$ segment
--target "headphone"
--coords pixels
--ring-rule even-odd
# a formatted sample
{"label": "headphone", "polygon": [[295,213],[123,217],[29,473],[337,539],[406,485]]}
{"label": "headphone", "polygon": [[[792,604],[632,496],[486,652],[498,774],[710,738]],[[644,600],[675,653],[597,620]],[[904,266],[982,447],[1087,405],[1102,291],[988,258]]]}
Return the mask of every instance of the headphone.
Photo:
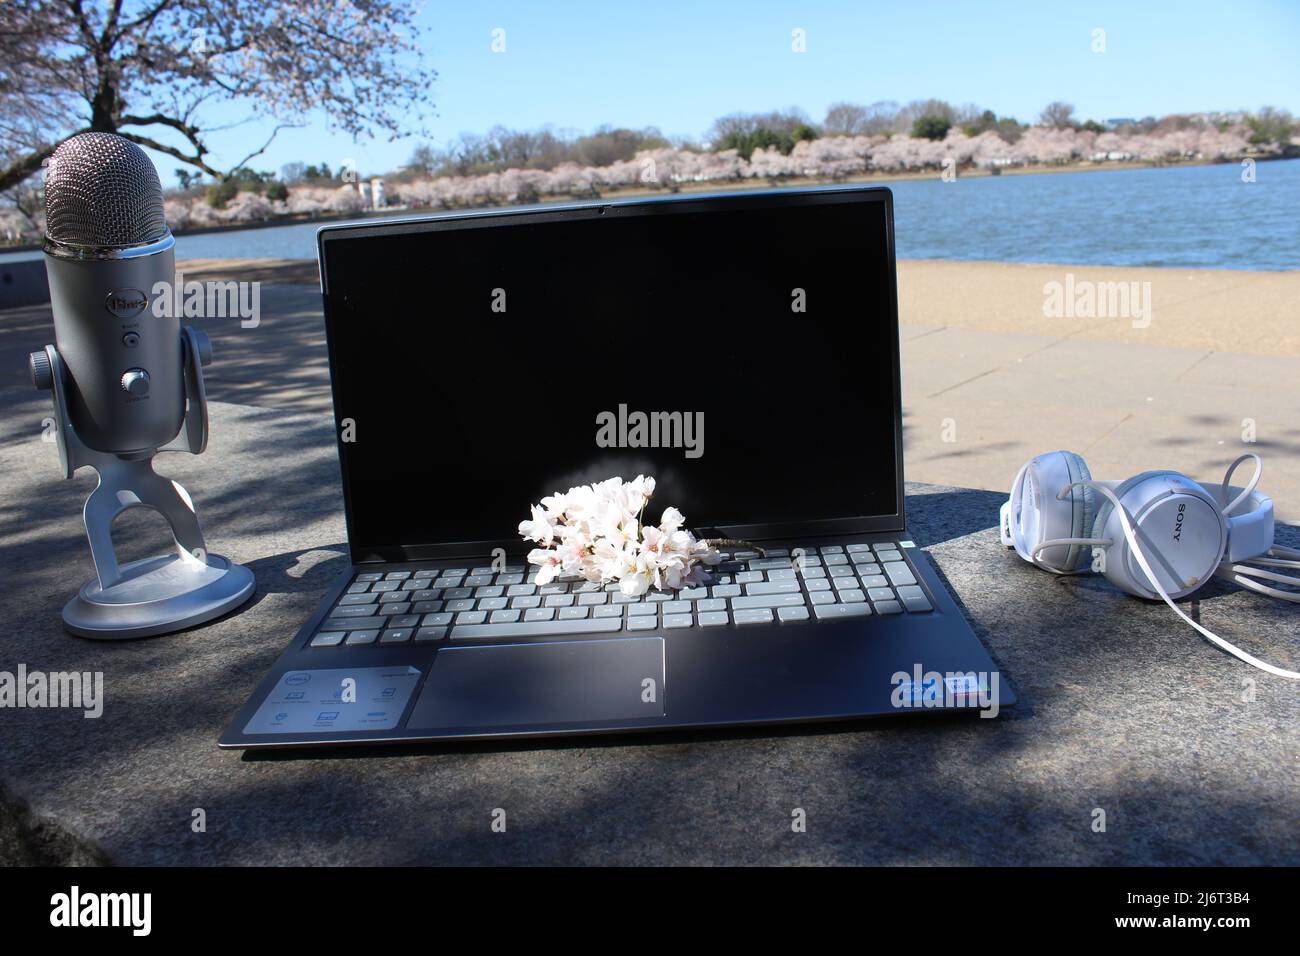
{"label": "headphone", "polygon": [[[1100,573],[1123,592],[1146,599],[1161,599],[1203,636],[1238,658],[1277,676],[1300,680],[1300,673],[1264,663],[1205,629],[1174,604],[1174,599],[1191,594],[1215,576],[1261,593],[1300,604],[1300,591],[1270,586],[1275,583],[1300,588],[1300,577],[1284,575],[1273,569],[1300,569],[1300,551],[1274,544],[1273,500],[1256,489],[1262,473],[1262,458],[1251,452],[1231,463],[1220,487],[1206,487],[1173,470],[1146,471],[1120,482],[1094,480],[1082,456],[1063,450],[1036,456],[1019,469],[1007,502],[1001,506],[1001,541],[1025,560],[1054,574]],[[1238,466],[1253,458],[1256,468],[1246,487],[1236,488],[1229,483]]]}

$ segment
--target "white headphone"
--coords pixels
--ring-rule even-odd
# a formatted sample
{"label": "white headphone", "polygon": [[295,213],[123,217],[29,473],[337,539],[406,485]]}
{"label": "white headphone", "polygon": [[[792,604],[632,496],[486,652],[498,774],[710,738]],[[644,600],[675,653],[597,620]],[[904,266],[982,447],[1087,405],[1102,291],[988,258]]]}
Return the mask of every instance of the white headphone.
{"label": "white headphone", "polygon": [[[1180,617],[1213,643],[1243,660],[1277,676],[1300,680],[1300,673],[1269,665],[1216,636],[1186,615],[1172,600],[1194,592],[1214,575],[1252,590],[1300,604],[1300,591],[1268,586],[1264,581],[1300,588],[1300,578],[1277,573],[1273,568],[1300,569],[1300,552],[1274,543],[1273,500],[1256,490],[1262,471],[1262,458],[1250,452],[1230,465],[1220,487],[1208,488],[1175,471],[1147,471],[1120,482],[1094,480],[1083,458],[1073,452],[1059,451],[1037,456],[1021,467],[1001,512],[1001,541],[1029,562],[1058,575],[1097,571],[1125,592],[1143,598],[1164,600]],[[1243,489],[1229,483],[1238,466],[1250,458],[1256,462],[1255,474]]]}

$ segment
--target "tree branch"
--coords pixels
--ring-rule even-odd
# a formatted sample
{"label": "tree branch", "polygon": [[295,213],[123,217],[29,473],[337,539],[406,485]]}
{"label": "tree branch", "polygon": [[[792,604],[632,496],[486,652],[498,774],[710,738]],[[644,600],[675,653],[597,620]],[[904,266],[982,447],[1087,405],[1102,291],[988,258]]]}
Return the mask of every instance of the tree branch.
{"label": "tree branch", "polygon": [[217,179],[223,178],[224,174],[210,166],[202,157],[206,150],[196,145],[196,154],[192,156],[185,154],[176,148],[162,144],[150,138],[127,131],[120,131],[119,135],[139,145],[147,147],[172,156],[184,162],[202,170]]}
{"label": "tree branch", "polygon": [[[15,161],[8,167],[0,171],[0,193],[20,184],[39,169],[43,163],[54,151],[58,143],[39,147],[20,159]],[[89,128],[77,130],[73,135],[89,131]]]}

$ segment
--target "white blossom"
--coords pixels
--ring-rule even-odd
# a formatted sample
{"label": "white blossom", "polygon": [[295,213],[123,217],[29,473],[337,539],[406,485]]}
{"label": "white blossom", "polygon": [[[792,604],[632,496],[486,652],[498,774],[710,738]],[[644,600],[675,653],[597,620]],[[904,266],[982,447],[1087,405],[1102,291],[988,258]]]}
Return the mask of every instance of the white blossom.
{"label": "white blossom", "polygon": [[675,589],[704,583],[709,579],[704,566],[718,563],[719,553],[684,527],[685,517],[676,507],[665,508],[658,526],[643,523],[643,513],[655,491],[654,477],[639,475],[630,482],[617,477],[590,485],[579,486],[542,498],[540,504],[530,506],[531,517],[519,523],[519,534],[526,540],[542,545],[528,553],[528,562],[537,566],[536,584],[546,584],[560,576],[581,577],[590,582],[604,584],[618,582],[623,593],[632,597],[646,593],[650,588]]}

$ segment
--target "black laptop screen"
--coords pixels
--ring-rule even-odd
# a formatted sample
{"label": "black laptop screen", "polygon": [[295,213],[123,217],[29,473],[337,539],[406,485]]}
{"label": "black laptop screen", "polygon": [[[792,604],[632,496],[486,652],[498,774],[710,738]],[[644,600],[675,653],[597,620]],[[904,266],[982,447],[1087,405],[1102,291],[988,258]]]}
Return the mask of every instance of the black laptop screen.
{"label": "black laptop screen", "polygon": [[391,225],[326,233],[323,242],[333,380],[352,544],[357,557],[394,556],[396,546],[517,540],[517,525],[543,495],[614,476],[653,475],[659,484],[648,518],[675,504],[695,530],[898,515],[896,309],[888,207],[880,190],[766,198],[751,196],[437,223]]}

